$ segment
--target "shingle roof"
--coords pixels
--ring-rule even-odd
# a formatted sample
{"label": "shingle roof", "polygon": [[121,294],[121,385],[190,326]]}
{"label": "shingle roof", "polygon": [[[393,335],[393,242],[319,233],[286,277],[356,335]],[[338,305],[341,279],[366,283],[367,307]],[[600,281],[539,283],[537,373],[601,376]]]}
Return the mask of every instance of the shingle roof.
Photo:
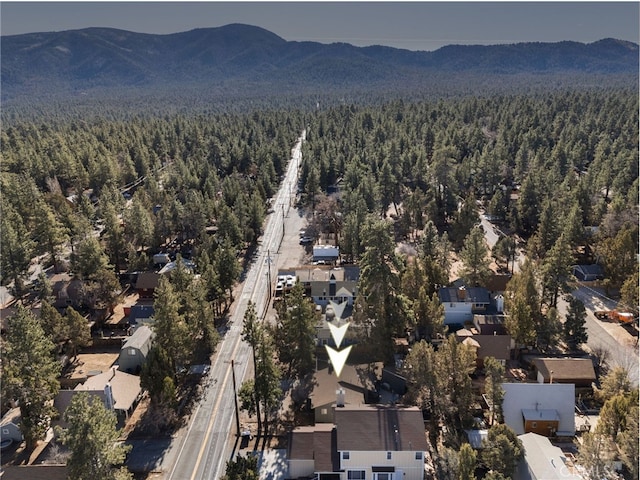
{"label": "shingle roof", "polygon": [[553,381],[572,380],[580,380],[595,381],[596,376],[592,360],[587,358],[537,358],[532,361],[538,371],[542,374],[545,379],[551,378],[551,371],[553,371]]}
{"label": "shingle roof", "polygon": [[462,288],[444,287],[439,289],[438,293],[441,303],[459,303],[490,304],[490,297],[489,292],[486,288],[478,287]]}
{"label": "shingle roof", "polygon": [[335,410],[335,421],[337,432],[337,451],[426,451],[427,445],[423,418],[420,410],[416,407],[389,406],[383,405],[371,405],[353,406],[348,405]]}
{"label": "shingle roof", "polygon": [[129,410],[141,392],[140,377],[122,372],[122,371],[112,369],[95,376],[89,377],[84,384],[80,384],[76,386],[75,391],[86,391],[103,392],[107,383],[111,384],[114,401],[114,408],[121,410]]}
{"label": "shingle roof", "polygon": [[297,427],[291,432],[290,436],[288,452],[288,458],[292,460],[314,460],[314,471],[319,472],[331,472],[336,471],[339,467],[339,460],[337,455],[336,442],[336,432],[334,424],[318,424],[314,426],[307,426]]}
{"label": "shingle roof", "polygon": [[549,480],[580,480],[582,477],[572,473],[565,464],[566,458],[561,449],[552,445],[548,438],[534,433],[528,433],[517,436],[522,441],[525,456],[524,461],[527,465],[534,478]]}
{"label": "shingle roof", "polygon": [[135,331],[132,336],[128,337],[122,347],[122,350],[129,348],[134,348],[138,350],[146,357],[147,354],[151,347],[151,341],[153,334],[152,330],[146,326],[139,326]]}
{"label": "shingle roof", "polygon": [[313,391],[310,396],[313,408],[336,402],[337,398],[336,391],[341,386],[345,392],[345,404],[362,404],[366,401],[364,395],[367,388],[373,389],[373,382],[367,380],[364,372],[352,365],[345,365],[341,373],[340,378],[336,378],[335,373],[329,373],[328,368],[321,369],[316,372],[313,379],[314,387]]}

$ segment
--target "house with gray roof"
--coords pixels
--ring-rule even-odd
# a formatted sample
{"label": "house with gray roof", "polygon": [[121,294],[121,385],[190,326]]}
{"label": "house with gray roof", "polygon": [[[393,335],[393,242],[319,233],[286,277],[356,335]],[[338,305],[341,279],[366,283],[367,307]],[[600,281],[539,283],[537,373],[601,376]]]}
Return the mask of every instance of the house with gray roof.
{"label": "house with gray roof", "polygon": [[139,373],[146,359],[152,344],[153,338],[153,332],[148,326],[141,326],[126,340],[121,349],[118,361],[118,368],[122,371],[130,373]]}
{"label": "house with gray roof", "polygon": [[504,391],[503,404],[503,414],[504,422],[518,435],[531,432],[551,436],[573,436],[575,432],[575,386],[572,384],[504,383],[502,385]]}
{"label": "house with gray roof", "polygon": [[524,458],[519,464],[516,471],[513,476],[514,480],[580,480],[583,478],[574,467],[573,462],[564,454],[560,448],[552,445],[548,438],[534,433],[527,433],[518,436],[522,443],[524,451]]}
{"label": "house with gray roof", "polygon": [[[426,435],[422,413],[417,407],[407,407],[395,405],[346,405],[335,410],[335,421],[333,425],[328,424],[295,429],[291,435],[289,445],[289,478],[314,475],[317,479],[346,480],[362,479],[393,480],[399,478],[406,480],[422,480],[424,476],[424,456],[427,449]],[[318,432],[318,443],[316,444],[316,432]]]}
{"label": "house with gray roof", "polygon": [[445,314],[444,325],[458,324],[462,325],[466,322],[472,322],[475,314],[484,314],[488,309],[491,303],[489,291],[485,288],[481,287],[444,287],[439,289],[438,294],[440,301],[444,305]]}

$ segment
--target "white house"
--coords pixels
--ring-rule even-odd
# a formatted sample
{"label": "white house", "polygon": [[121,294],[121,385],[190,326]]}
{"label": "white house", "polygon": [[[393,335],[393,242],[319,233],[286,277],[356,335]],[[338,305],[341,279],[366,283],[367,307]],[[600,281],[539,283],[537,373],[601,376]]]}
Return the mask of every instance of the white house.
{"label": "white house", "polygon": [[490,304],[490,295],[487,289],[480,287],[467,288],[463,286],[458,288],[452,287],[444,287],[439,289],[438,293],[440,301],[444,305],[445,316],[444,325],[457,324],[463,324],[466,322],[472,322],[475,314],[482,314],[486,312]]}
{"label": "white house", "polygon": [[572,462],[568,460],[560,448],[552,445],[548,438],[534,433],[528,433],[518,436],[523,445],[524,451],[524,458],[520,463],[514,475],[514,480],[581,480],[583,477],[579,475],[573,466]]}
{"label": "white house", "polygon": [[329,429],[329,424],[313,427],[300,427],[292,432],[289,450],[289,478],[316,475],[317,480],[423,480],[425,463],[424,457],[427,446],[426,435],[421,411],[416,407],[411,407],[376,405],[345,406],[335,410],[335,421],[333,428]]}
{"label": "white house", "polygon": [[[347,302],[347,305],[352,306],[358,291],[359,268],[351,266],[347,267],[336,267],[330,268],[317,266],[308,268],[297,268],[294,273],[299,282],[305,287],[305,294],[311,298],[315,304],[324,307],[331,301],[339,303]],[[289,274],[289,271],[280,271],[279,274]]]}
{"label": "white house", "polygon": [[[503,411],[504,423],[514,430],[518,436],[536,430],[544,424],[550,422],[555,422],[554,431],[548,433],[564,436],[573,436],[575,432],[575,386],[571,384],[503,383],[504,394],[503,403]],[[536,416],[540,420],[536,422]]]}

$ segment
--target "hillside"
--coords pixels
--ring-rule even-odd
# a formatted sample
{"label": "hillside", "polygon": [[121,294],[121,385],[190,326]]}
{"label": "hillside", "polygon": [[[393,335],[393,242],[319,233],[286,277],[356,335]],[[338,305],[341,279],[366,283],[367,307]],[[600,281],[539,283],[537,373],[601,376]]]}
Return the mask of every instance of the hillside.
{"label": "hillside", "polygon": [[488,46],[447,46],[433,52],[418,52],[379,46],[361,48],[342,43],[289,42],[262,28],[238,24],[223,26],[167,35],[152,35],[107,28],[92,28],[69,31],[3,36],[1,44],[1,73],[3,102],[8,102],[28,96],[70,94],[116,87],[120,92],[189,86],[196,90],[214,87],[225,90],[250,89],[252,93],[304,92],[310,89],[390,87],[396,85],[418,85],[428,81],[436,83],[456,75],[489,77],[497,75],[638,75],[638,44],[610,39],[587,44],[572,42],[548,43],[528,43]]}

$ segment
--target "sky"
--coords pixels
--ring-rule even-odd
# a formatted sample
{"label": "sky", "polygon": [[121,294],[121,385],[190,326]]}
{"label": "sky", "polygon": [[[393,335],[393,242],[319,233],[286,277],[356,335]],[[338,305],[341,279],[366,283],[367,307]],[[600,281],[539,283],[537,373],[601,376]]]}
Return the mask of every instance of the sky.
{"label": "sky", "polygon": [[610,37],[640,43],[640,1],[610,2],[461,2],[456,1],[442,2],[266,2],[216,2],[38,2],[1,0],[0,5],[0,35],[69,30],[90,27],[110,27],[142,33],[166,34],[186,31],[196,28],[216,27],[234,23],[242,23],[262,27],[289,41],[344,42],[357,46],[382,45],[413,50],[432,51],[449,44],[499,44],[523,42],[553,42],[567,40],[587,43]]}

